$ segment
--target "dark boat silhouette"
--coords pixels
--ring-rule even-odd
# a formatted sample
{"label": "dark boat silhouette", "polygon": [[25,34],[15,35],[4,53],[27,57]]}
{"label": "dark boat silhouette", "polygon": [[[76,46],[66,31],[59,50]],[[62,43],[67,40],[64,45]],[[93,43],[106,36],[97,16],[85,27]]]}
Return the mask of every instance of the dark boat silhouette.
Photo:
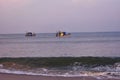
{"label": "dark boat silhouette", "polygon": [[28,32],[24,35],[27,36],[36,36],[36,34],[31,32]]}

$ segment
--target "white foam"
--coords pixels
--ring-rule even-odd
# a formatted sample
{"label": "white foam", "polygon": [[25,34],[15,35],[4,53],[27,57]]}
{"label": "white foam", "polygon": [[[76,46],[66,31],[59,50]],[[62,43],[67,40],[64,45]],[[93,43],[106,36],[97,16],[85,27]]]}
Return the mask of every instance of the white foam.
{"label": "white foam", "polygon": [[45,72],[49,71],[45,68],[43,68],[41,69]]}
{"label": "white foam", "polygon": [[[84,77],[89,76],[94,77],[98,79],[109,78],[115,78],[120,79],[120,72],[91,72],[85,71],[81,72],[77,72],[73,74],[71,74],[68,72],[67,72],[63,74],[59,74],[55,73],[57,74],[53,73],[38,73],[27,71],[14,70],[4,69],[0,69],[0,72],[3,73],[17,74],[21,74],[30,75],[35,75],[48,76],[55,76],[68,77]],[[47,72],[48,70],[44,68],[44,69],[42,70]]]}
{"label": "white foam", "polygon": [[0,68],[3,68],[3,64],[0,64]]}

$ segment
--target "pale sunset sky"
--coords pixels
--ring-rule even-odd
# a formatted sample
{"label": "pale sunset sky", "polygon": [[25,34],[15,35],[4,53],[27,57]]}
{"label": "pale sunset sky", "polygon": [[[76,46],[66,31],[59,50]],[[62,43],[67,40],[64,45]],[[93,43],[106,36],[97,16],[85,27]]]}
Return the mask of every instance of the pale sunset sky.
{"label": "pale sunset sky", "polygon": [[120,0],[0,0],[0,34],[13,33],[24,33],[28,31],[30,31],[38,33],[42,33],[55,32],[61,30],[69,32],[96,32],[115,31],[120,31]]}

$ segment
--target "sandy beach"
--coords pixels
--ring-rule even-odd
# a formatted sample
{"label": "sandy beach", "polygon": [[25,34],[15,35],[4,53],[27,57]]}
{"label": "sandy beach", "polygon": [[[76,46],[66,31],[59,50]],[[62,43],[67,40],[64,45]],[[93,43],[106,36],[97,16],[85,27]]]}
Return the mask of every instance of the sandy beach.
{"label": "sandy beach", "polygon": [[120,79],[96,79],[92,77],[58,77],[44,76],[39,76],[35,75],[37,76],[30,75],[26,75],[12,74],[0,73],[0,80],[120,80]]}

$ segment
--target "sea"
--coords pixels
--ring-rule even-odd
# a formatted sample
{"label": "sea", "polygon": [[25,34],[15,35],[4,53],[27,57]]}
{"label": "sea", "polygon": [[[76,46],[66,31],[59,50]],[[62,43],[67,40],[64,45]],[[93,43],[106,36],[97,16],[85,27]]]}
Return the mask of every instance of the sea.
{"label": "sea", "polygon": [[24,34],[0,34],[0,73],[23,74],[28,75],[33,75],[54,76],[70,77],[89,76],[97,78],[95,79],[111,78],[115,78],[120,79],[120,32],[72,32],[70,36],[62,37],[56,37],[56,33],[36,33],[36,36],[25,36],[25,32]]}

